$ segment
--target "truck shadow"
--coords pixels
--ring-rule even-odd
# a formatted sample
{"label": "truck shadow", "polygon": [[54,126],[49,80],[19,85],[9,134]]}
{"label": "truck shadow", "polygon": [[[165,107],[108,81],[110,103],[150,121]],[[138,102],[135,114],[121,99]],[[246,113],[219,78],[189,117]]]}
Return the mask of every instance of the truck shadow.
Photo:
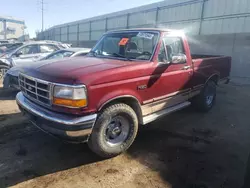
{"label": "truck shadow", "polygon": [[[230,162],[230,158],[225,158],[227,153],[226,147],[219,147],[215,149],[210,149],[215,146],[214,139],[220,134],[216,131],[216,126],[220,125],[222,120],[217,119],[228,115],[224,105],[227,102],[230,108],[235,104],[221,99],[225,96],[220,96],[215,107],[210,113],[206,114],[196,113],[191,107],[163,118],[149,125],[140,131],[136,140],[127,153],[134,160],[138,161],[152,170],[158,172],[163,180],[172,184],[172,188],[200,188],[215,187],[209,185],[216,180],[223,182],[221,187],[239,187],[239,184],[234,184],[227,180],[223,183],[225,174],[232,166],[226,167],[222,165],[225,161]],[[88,173],[87,165],[102,160],[88,149],[87,144],[76,145],[64,143],[45,134],[32,125],[26,120],[22,118],[19,112],[14,114],[0,116],[0,187],[7,187],[42,176],[82,166]],[[238,156],[232,155],[234,161]],[[217,93],[221,94],[221,90]]]}
{"label": "truck shadow", "polygon": [[[57,139],[49,136],[42,132],[27,121],[22,119],[20,113],[4,116],[0,116],[0,125],[5,125],[0,127],[0,187],[8,187],[38,177],[84,165],[96,162],[102,160],[88,149],[87,144],[72,144],[64,143]],[[12,117],[13,121],[9,121]]]}
{"label": "truck shadow", "polygon": [[[229,146],[230,140],[224,141],[226,140],[221,139],[220,131],[224,123],[222,117],[226,117],[228,113],[225,109],[225,99],[221,96],[219,90],[218,94],[219,94],[217,103],[213,110],[206,114],[194,112],[194,110],[190,107],[178,112],[174,113],[148,125],[144,130],[139,133],[132,147],[128,150],[128,154],[134,159],[138,161],[160,175],[163,180],[171,184],[172,188],[198,188],[221,187],[233,188],[240,187],[244,165],[240,165],[242,162],[239,156],[244,152],[237,150],[237,146],[234,146]],[[229,106],[236,105],[233,103],[228,103]],[[234,147],[234,151],[230,149]]]}
{"label": "truck shadow", "polygon": [[[4,115],[0,116],[0,142],[0,151],[1,155],[0,162],[0,187],[8,187],[38,177],[74,168],[101,161],[102,159],[91,152],[86,144],[77,144],[79,145],[64,143],[45,134],[29,123],[27,119],[24,119],[20,113],[16,113],[14,114]],[[140,160],[143,153],[146,152],[153,153],[151,152],[161,153],[162,155],[160,160],[170,160],[171,157],[174,158],[173,148],[169,147],[165,147],[161,144],[164,139],[175,138],[179,138],[190,141],[194,141],[198,139],[187,135],[175,133],[174,131],[160,131],[156,128],[155,130],[143,130],[138,134],[138,138],[135,143],[129,151],[128,154]],[[200,142],[207,144],[210,142],[203,139],[199,139]],[[181,112],[187,115],[191,113],[188,109]],[[155,146],[156,144],[155,150],[151,150],[151,146]],[[168,150],[168,155],[165,157],[165,151]],[[170,177],[168,172],[164,177]],[[166,118],[160,121],[165,122]],[[157,126],[160,123],[153,123]]]}
{"label": "truck shadow", "polygon": [[[20,112],[19,113],[9,115],[0,117],[0,124],[10,124],[2,129],[0,126],[0,151],[1,155],[0,162],[0,175],[0,187],[8,187],[38,177],[78,167],[97,162],[102,160],[88,149],[87,144],[70,144],[62,142],[45,134],[32,125],[26,119],[22,119]],[[141,130],[136,141],[129,150],[127,154],[131,156],[145,165],[161,173],[163,179],[173,184],[179,181],[183,184],[186,180],[185,174],[187,171],[178,164],[178,158],[185,155],[186,161],[195,161],[191,158],[203,155],[203,151],[191,147],[185,143],[198,143],[204,145],[210,144],[209,139],[177,132],[178,127],[180,123],[176,115],[174,114],[157,122],[152,124],[147,128]],[[193,111],[189,108],[178,113],[188,118]],[[171,122],[171,126],[166,130],[159,130],[166,122]],[[157,159],[150,158],[150,155],[158,155]],[[170,141],[180,145],[176,146],[169,144]],[[182,142],[176,142],[173,140],[181,140]],[[189,167],[192,168],[192,163],[189,163]],[[151,125],[157,128],[151,129]],[[184,174],[178,174],[182,171]],[[169,172],[167,169],[171,169]]]}
{"label": "truck shadow", "polygon": [[[212,176],[212,172],[210,172],[209,166],[213,161],[205,158],[207,149],[211,143],[211,139],[216,133],[208,129],[194,129],[190,131],[179,130],[180,124],[184,125],[183,119],[187,120],[190,114],[187,110],[179,113],[171,115],[170,116],[153,123],[148,126],[154,126],[157,128],[151,128],[141,131],[128,153],[135,159],[152,170],[158,172],[163,180],[172,185],[172,188],[207,188],[209,187],[204,180],[204,177],[202,173],[207,172]],[[177,114],[183,117],[181,121],[177,118]]]}

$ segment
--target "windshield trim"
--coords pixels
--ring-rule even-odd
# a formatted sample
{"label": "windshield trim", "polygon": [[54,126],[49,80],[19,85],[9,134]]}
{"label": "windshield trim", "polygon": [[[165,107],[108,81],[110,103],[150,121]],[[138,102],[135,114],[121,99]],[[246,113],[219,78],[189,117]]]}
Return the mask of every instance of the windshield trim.
{"label": "windshield trim", "polygon": [[136,59],[130,58],[132,59],[128,60],[125,58],[120,57],[110,56],[99,55],[97,56],[89,56],[87,57],[96,58],[103,58],[116,60],[129,61],[129,62],[134,61],[143,62],[147,61],[152,62],[149,60]]}
{"label": "windshield trim", "polygon": [[[92,52],[92,49],[96,48],[96,46],[98,46],[102,40],[106,35],[121,33],[125,33],[138,32],[149,32],[158,34],[157,41],[156,39],[156,44],[153,50],[153,52],[151,56],[148,60],[143,60],[131,58],[130,59],[134,61],[142,61],[146,62],[144,61],[152,62],[153,58],[154,58],[157,47],[158,46],[161,33],[160,31],[148,30],[138,30],[140,29],[136,30],[122,31],[118,31],[108,32],[102,35],[102,36],[99,40],[91,50]],[[110,59],[121,59],[126,61],[126,58],[114,57]],[[97,55],[99,56],[94,56],[97,57],[102,57],[109,58],[112,56]]]}

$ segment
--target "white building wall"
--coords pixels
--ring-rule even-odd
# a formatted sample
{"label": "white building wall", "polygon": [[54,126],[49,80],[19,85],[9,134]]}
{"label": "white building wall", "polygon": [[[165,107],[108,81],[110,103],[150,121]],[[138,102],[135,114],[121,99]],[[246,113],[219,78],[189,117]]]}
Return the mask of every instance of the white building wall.
{"label": "white building wall", "polygon": [[6,38],[21,38],[24,34],[25,24],[23,20],[16,19],[11,17],[4,17],[0,16],[0,39],[4,39],[4,22],[6,22],[6,27],[7,31],[6,32]]}

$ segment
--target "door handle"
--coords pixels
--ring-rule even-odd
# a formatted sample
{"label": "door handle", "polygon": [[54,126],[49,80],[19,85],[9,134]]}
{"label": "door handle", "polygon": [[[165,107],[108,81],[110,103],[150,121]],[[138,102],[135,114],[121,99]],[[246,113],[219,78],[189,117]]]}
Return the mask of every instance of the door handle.
{"label": "door handle", "polygon": [[190,69],[190,66],[185,66],[180,70],[186,70]]}

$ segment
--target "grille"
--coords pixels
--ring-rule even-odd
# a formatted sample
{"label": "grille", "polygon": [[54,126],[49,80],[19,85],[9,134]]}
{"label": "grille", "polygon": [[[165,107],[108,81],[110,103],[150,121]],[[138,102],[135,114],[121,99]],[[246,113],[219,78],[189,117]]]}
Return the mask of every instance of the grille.
{"label": "grille", "polygon": [[24,95],[28,97],[29,99],[34,100],[41,104],[47,105],[51,105],[51,100],[50,85],[48,82],[37,79],[23,74],[19,74],[19,83],[21,91],[25,94]]}

